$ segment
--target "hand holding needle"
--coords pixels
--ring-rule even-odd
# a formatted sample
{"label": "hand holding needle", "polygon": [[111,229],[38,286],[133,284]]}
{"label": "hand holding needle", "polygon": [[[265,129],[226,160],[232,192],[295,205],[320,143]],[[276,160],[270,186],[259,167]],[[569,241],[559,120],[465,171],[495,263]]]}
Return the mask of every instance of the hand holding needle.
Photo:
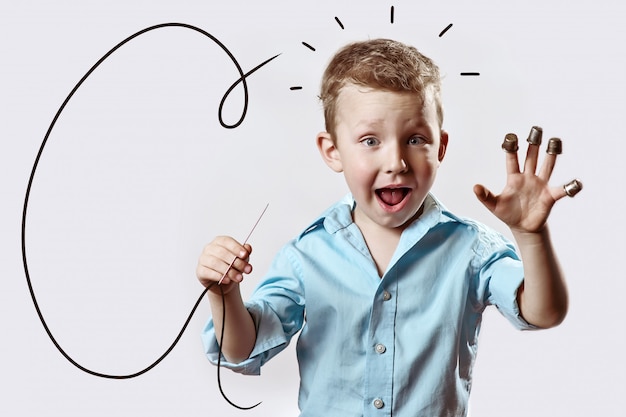
{"label": "hand holding needle", "polygon": [[[243,245],[245,245],[251,236],[261,219],[265,213],[269,205],[269,203],[268,202],[263,210],[250,231],[247,236],[243,243]],[[235,257],[229,265],[228,267],[218,282],[218,285],[221,285],[225,277],[229,271],[232,267],[234,263],[237,259],[237,257]]]}

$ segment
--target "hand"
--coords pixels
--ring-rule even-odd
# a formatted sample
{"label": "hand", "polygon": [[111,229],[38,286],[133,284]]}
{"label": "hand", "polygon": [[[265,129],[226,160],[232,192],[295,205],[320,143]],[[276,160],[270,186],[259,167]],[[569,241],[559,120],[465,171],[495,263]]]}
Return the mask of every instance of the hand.
{"label": "hand", "polygon": [[[507,182],[501,194],[495,195],[481,184],[474,185],[474,192],[480,201],[497,217],[508,225],[514,232],[533,233],[541,231],[545,225],[550,212],[555,202],[567,195],[565,187],[553,187],[549,186],[549,180],[556,162],[557,155],[560,151],[560,140],[552,138],[548,147],[555,151],[546,154],[538,175],[536,172],[542,132],[541,128],[533,127],[529,139],[529,143],[523,171],[520,171],[517,152],[517,137],[512,134],[507,135],[503,147],[506,152],[506,160]],[[582,186],[581,182],[576,182],[578,188],[569,193],[572,197]]]}
{"label": "hand", "polygon": [[[252,251],[252,247],[248,244],[242,245],[231,237],[225,236],[221,236],[215,238],[212,242],[205,246],[199,259],[196,272],[198,280],[206,287],[222,280],[221,286],[226,294],[243,280],[243,274],[248,274],[252,272],[252,266],[249,262],[249,256]],[[220,293],[219,286],[215,285],[209,290],[215,293]]]}

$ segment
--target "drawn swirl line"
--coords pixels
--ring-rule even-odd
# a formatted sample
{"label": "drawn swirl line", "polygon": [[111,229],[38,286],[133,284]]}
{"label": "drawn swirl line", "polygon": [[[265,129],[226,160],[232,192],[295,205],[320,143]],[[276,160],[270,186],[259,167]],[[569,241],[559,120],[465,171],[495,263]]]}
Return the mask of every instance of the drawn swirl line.
{"label": "drawn swirl line", "polygon": [[[137,372],[125,375],[112,375],[94,371],[82,366],[67,354],[54,337],[46,322],[35,295],[28,266],[26,243],[26,225],[29,199],[35,174],[40,160],[51,133],[57,121],[70,100],[85,81],[103,62],[122,46],[141,35],[154,30],[169,27],[179,27],[193,30],[209,38],[223,50],[233,62],[239,74],[239,79],[234,82],[225,93],[220,103],[218,114],[218,118],[222,127],[232,129],[238,127],[244,120],[247,112],[248,102],[248,89],[246,81],[247,77],[280,55],[273,56],[246,73],[245,74],[234,56],[221,41],[204,30],[192,25],[183,23],[164,23],[148,27],[137,32],[120,42],[99,59],[84,75],[72,89],[59,108],[50,124],[39,149],[31,171],[24,199],[21,230],[21,246],[24,271],[31,297],[39,318],[47,334],[59,352],[71,363],[82,371],[95,376],[112,379],[130,379],[146,373],[157,365],[169,354],[179,341],[197,308],[210,286],[203,291],[195,304],[178,335],[170,346],[160,357],[147,367]],[[222,114],[223,105],[231,92],[239,83],[242,83],[244,92],[244,102],[241,116],[235,124],[228,124],[223,121]],[[241,408],[232,403],[225,397],[233,406]]]}

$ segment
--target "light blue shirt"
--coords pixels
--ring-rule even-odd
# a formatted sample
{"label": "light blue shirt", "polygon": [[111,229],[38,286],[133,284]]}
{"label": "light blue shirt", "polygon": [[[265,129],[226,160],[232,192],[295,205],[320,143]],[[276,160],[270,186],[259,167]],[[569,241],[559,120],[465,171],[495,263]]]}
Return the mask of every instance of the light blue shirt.
{"label": "light blue shirt", "polygon": [[[343,417],[378,416],[410,417],[466,416],[482,313],[488,305],[494,305],[519,329],[533,328],[520,316],[516,300],[517,290],[523,280],[522,266],[513,246],[499,234],[476,222],[454,216],[431,195],[425,202],[423,214],[404,231],[387,270],[381,278],[360,231],[352,219],[353,199],[349,196],[328,210],[299,236],[281,249],[264,279],[246,304],[256,324],[257,341],[249,359],[237,365],[221,360],[224,366],[245,374],[259,374],[261,366],[284,348],[298,331],[297,353],[301,380],[298,403],[303,417],[339,416]],[[202,334],[207,356],[216,364],[218,351],[213,325],[210,320]]]}

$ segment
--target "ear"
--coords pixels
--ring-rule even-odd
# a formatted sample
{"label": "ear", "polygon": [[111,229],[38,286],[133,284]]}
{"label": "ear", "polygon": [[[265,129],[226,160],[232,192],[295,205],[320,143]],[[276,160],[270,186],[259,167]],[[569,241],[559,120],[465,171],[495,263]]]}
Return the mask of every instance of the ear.
{"label": "ear", "polygon": [[333,139],[331,134],[327,132],[321,132],[316,136],[316,141],[318,149],[324,161],[333,171],[338,172],[343,172],[343,166],[341,160],[339,151],[334,140]]}
{"label": "ear", "polygon": [[441,163],[444,158],[447,149],[448,143],[448,132],[442,129],[440,133],[440,142],[438,154],[438,159]]}

